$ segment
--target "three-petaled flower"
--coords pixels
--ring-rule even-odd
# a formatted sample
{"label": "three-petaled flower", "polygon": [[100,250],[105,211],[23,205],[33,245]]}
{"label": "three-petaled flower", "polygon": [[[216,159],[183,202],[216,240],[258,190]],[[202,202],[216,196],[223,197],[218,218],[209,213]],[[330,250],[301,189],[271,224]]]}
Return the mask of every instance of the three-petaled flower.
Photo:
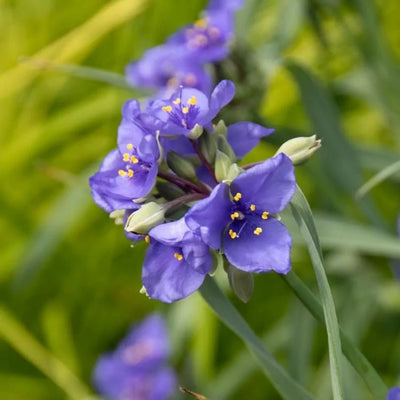
{"label": "three-petaled flower", "polygon": [[208,198],[201,200],[190,209],[185,217],[187,225],[207,244],[214,249],[221,249],[230,263],[236,267],[247,272],[258,273],[267,272],[271,270],[281,273],[287,273],[291,267],[290,255],[291,243],[291,236],[285,226],[276,218],[276,214],[284,209],[294,194],[296,186],[292,161],[282,153],[275,157],[267,160],[246,171],[233,180],[230,186],[226,183],[221,183],[215,187]]}

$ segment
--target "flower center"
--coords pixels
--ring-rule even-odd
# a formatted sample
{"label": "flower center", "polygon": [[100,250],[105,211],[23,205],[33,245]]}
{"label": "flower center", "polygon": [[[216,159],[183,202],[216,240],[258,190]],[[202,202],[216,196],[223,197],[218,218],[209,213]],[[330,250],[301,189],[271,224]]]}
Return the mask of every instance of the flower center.
{"label": "flower center", "polygon": [[149,166],[145,163],[140,160],[133,144],[130,143],[126,145],[126,152],[124,152],[122,156],[122,160],[126,166],[118,170],[118,175],[125,178],[130,178],[134,177],[136,173],[140,172],[142,170],[148,170]]}
{"label": "flower center", "polygon": [[182,127],[186,129],[192,129],[196,123],[196,118],[199,113],[199,108],[195,105],[197,104],[197,100],[196,96],[191,96],[188,100],[186,104],[182,101],[182,92],[178,97],[173,100],[171,104],[168,104],[160,108],[169,115],[169,120],[175,124]]}
{"label": "flower center", "polygon": [[221,32],[219,28],[210,24],[209,18],[203,18],[198,20],[189,28],[185,30],[185,35],[187,42],[187,47],[194,50],[200,49],[205,47],[214,45],[220,42],[222,38]]}

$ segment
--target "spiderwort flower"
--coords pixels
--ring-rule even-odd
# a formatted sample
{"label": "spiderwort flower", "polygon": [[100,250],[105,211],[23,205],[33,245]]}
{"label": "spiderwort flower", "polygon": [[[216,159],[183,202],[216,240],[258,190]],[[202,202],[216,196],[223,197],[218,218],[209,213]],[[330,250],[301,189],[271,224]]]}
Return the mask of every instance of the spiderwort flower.
{"label": "spiderwort flower", "polygon": [[184,48],[180,46],[170,45],[165,44],[153,48],[145,52],[142,58],[138,61],[129,63],[126,68],[126,75],[128,83],[134,86],[150,89],[159,89],[156,97],[160,98],[169,96],[180,86],[195,88],[209,94],[212,86],[212,78],[203,65],[188,56]]}
{"label": "spiderwort flower", "polygon": [[134,326],[123,341],[119,345],[115,351],[101,356],[94,369],[93,378],[94,384],[98,391],[109,400],[167,400],[175,389],[176,379],[173,370],[166,365],[169,349],[166,328],[163,320],[159,315],[153,314],[145,319],[139,326]]}
{"label": "spiderwort flower", "polygon": [[107,155],[100,167],[99,171],[89,179],[93,198],[96,204],[108,212],[121,209],[135,209],[140,208],[132,202],[147,195],[151,190],[155,182],[158,170],[157,161],[160,155],[156,137],[151,131],[158,122],[149,116],[145,121],[151,121],[150,128],[145,124],[144,117],[139,113],[137,101],[126,103],[123,109],[123,119],[119,127],[118,142],[119,148],[112,151]]}
{"label": "spiderwort flower", "polygon": [[291,160],[282,153],[275,157],[267,160],[246,171],[233,180],[230,186],[223,182],[215,187],[208,198],[201,200],[190,209],[185,217],[187,225],[207,244],[214,249],[222,248],[225,255],[230,263],[241,270],[254,273],[260,273],[272,270],[281,273],[287,273],[291,267],[290,257],[291,237],[285,226],[277,220],[274,216],[285,208],[295,192],[295,183],[294,170]]}
{"label": "spiderwort flower", "polygon": [[198,289],[204,281],[205,275],[212,269],[212,257],[207,246],[196,233],[192,232],[186,225],[184,217],[176,221],[156,226],[149,232],[150,240],[150,244],[144,261],[142,275],[142,281],[150,298],[154,298],[168,303],[176,301],[189,295]]}
{"label": "spiderwort flower", "polygon": [[162,135],[181,135],[188,136],[193,128],[197,125],[204,127],[210,126],[212,120],[222,108],[232,100],[235,92],[235,87],[232,81],[226,80],[222,80],[214,89],[209,97],[199,90],[195,89],[181,87],[167,100],[155,100],[149,106],[147,112],[157,118],[164,123],[160,130]]}
{"label": "spiderwort flower", "polygon": [[395,387],[391,388],[388,394],[387,399],[388,400],[400,400],[400,388],[398,387]]}

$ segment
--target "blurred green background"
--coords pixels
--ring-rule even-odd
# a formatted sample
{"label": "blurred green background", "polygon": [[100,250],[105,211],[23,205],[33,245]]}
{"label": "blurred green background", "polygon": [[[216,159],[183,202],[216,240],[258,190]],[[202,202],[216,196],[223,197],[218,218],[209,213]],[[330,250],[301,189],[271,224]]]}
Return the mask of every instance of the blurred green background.
{"label": "blurred green background", "polygon": [[[90,388],[92,367],[100,353],[112,349],[133,323],[155,309],[167,315],[173,349],[171,361],[179,373],[179,383],[214,400],[251,398],[256,400],[280,398],[236,337],[221,324],[197,293],[175,305],[164,305],[139,294],[141,269],[145,245],[139,244],[133,250],[121,231],[92,201],[87,181],[107,152],[115,146],[122,102],[142,94],[133,90],[79,77],[77,70],[65,71],[37,60],[78,64],[123,74],[124,66],[186,23],[194,21],[207,1],[120,0],[116,1],[0,0],[0,40],[2,51],[0,61],[0,205],[0,400],[87,399],[95,394]],[[372,176],[400,159],[400,1],[392,0],[247,0],[237,19],[237,38],[249,47],[267,83],[253,93],[237,85],[259,107],[253,113],[278,131],[244,160],[257,161],[273,155],[279,145],[291,137],[315,133],[323,140],[323,148],[311,162],[296,169],[297,178],[314,210],[340,323],[390,386],[400,382],[400,288],[389,266],[389,261],[400,257],[400,242],[396,236],[396,222],[400,207],[400,173],[396,172],[358,201],[355,197],[356,190]],[[227,290],[228,295],[284,367],[319,399],[331,399],[325,328],[316,324],[278,276],[272,273],[257,276],[255,291],[249,304],[242,304]],[[282,217],[291,228],[296,244],[292,252],[293,268],[314,290],[316,286],[309,257],[290,215]],[[350,366],[346,365],[346,393],[349,400],[370,399],[367,390]],[[187,397],[177,393],[174,399]]]}

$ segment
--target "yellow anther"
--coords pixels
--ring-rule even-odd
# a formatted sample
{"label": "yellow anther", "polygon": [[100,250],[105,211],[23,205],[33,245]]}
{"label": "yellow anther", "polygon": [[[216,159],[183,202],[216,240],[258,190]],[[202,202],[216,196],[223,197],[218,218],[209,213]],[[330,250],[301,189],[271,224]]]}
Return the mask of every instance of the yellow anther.
{"label": "yellow anther", "polygon": [[148,235],[146,235],[144,239],[147,244],[151,243],[150,242],[150,236]]}
{"label": "yellow anther", "polygon": [[237,212],[235,212],[230,215],[230,216],[233,221],[235,218],[239,218],[239,213]]}
{"label": "yellow anther", "polygon": [[237,194],[233,197],[234,201],[238,201],[242,198],[242,194],[239,192],[237,193],[235,193]]}
{"label": "yellow anther", "polygon": [[256,207],[254,204],[251,204],[250,206],[250,210],[253,211],[255,211]]}
{"label": "yellow anther", "polygon": [[254,234],[258,236],[262,232],[262,228],[261,227],[257,227],[253,232]]}
{"label": "yellow anther", "polygon": [[201,18],[203,19],[199,19],[193,23],[194,27],[199,28],[203,28],[207,27],[208,22],[207,21],[205,18]]}
{"label": "yellow anther", "polygon": [[184,258],[183,257],[182,255],[178,253],[174,253],[174,257],[179,261],[180,261]]}
{"label": "yellow anther", "polygon": [[130,162],[134,164],[137,164],[139,161],[138,157],[137,159],[133,154],[130,158]]}
{"label": "yellow anther", "polygon": [[228,231],[229,236],[233,239],[237,238],[237,233],[235,232],[231,229]]}
{"label": "yellow anther", "polygon": [[127,172],[121,169],[119,171],[118,169],[118,174],[123,177],[125,177],[127,174]]}
{"label": "yellow anther", "polygon": [[180,104],[181,100],[180,98],[177,98],[172,102],[176,105]]}
{"label": "yellow anther", "polygon": [[126,145],[126,147],[128,150],[132,150],[134,148],[133,144],[129,143]]}
{"label": "yellow anther", "polygon": [[123,161],[128,162],[130,160],[130,156],[129,153],[124,153],[123,156]]}
{"label": "yellow anther", "polygon": [[192,105],[196,105],[197,100],[196,96],[192,96],[188,101],[188,104]]}
{"label": "yellow anther", "polygon": [[128,177],[131,178],[134,176],[134,171],[130,169],[128,171]]}
{"label": "yellow anther", "polygon": [[183,107],[182,110],[183,114],[187,114],[189,112],[189,108],[187,107]]}
{"label": "yellow anther", "polygon": [[262,217],[261,215],[262,219],[266,220],[267,218],[268,220],[269,212],[265,211],[262,213]]}
{"label": "yellow anther", "polygon": [[162,109],[163,111],[170,112],[172,111],[172,106],[168,105],[169,106],[163,106]]}

